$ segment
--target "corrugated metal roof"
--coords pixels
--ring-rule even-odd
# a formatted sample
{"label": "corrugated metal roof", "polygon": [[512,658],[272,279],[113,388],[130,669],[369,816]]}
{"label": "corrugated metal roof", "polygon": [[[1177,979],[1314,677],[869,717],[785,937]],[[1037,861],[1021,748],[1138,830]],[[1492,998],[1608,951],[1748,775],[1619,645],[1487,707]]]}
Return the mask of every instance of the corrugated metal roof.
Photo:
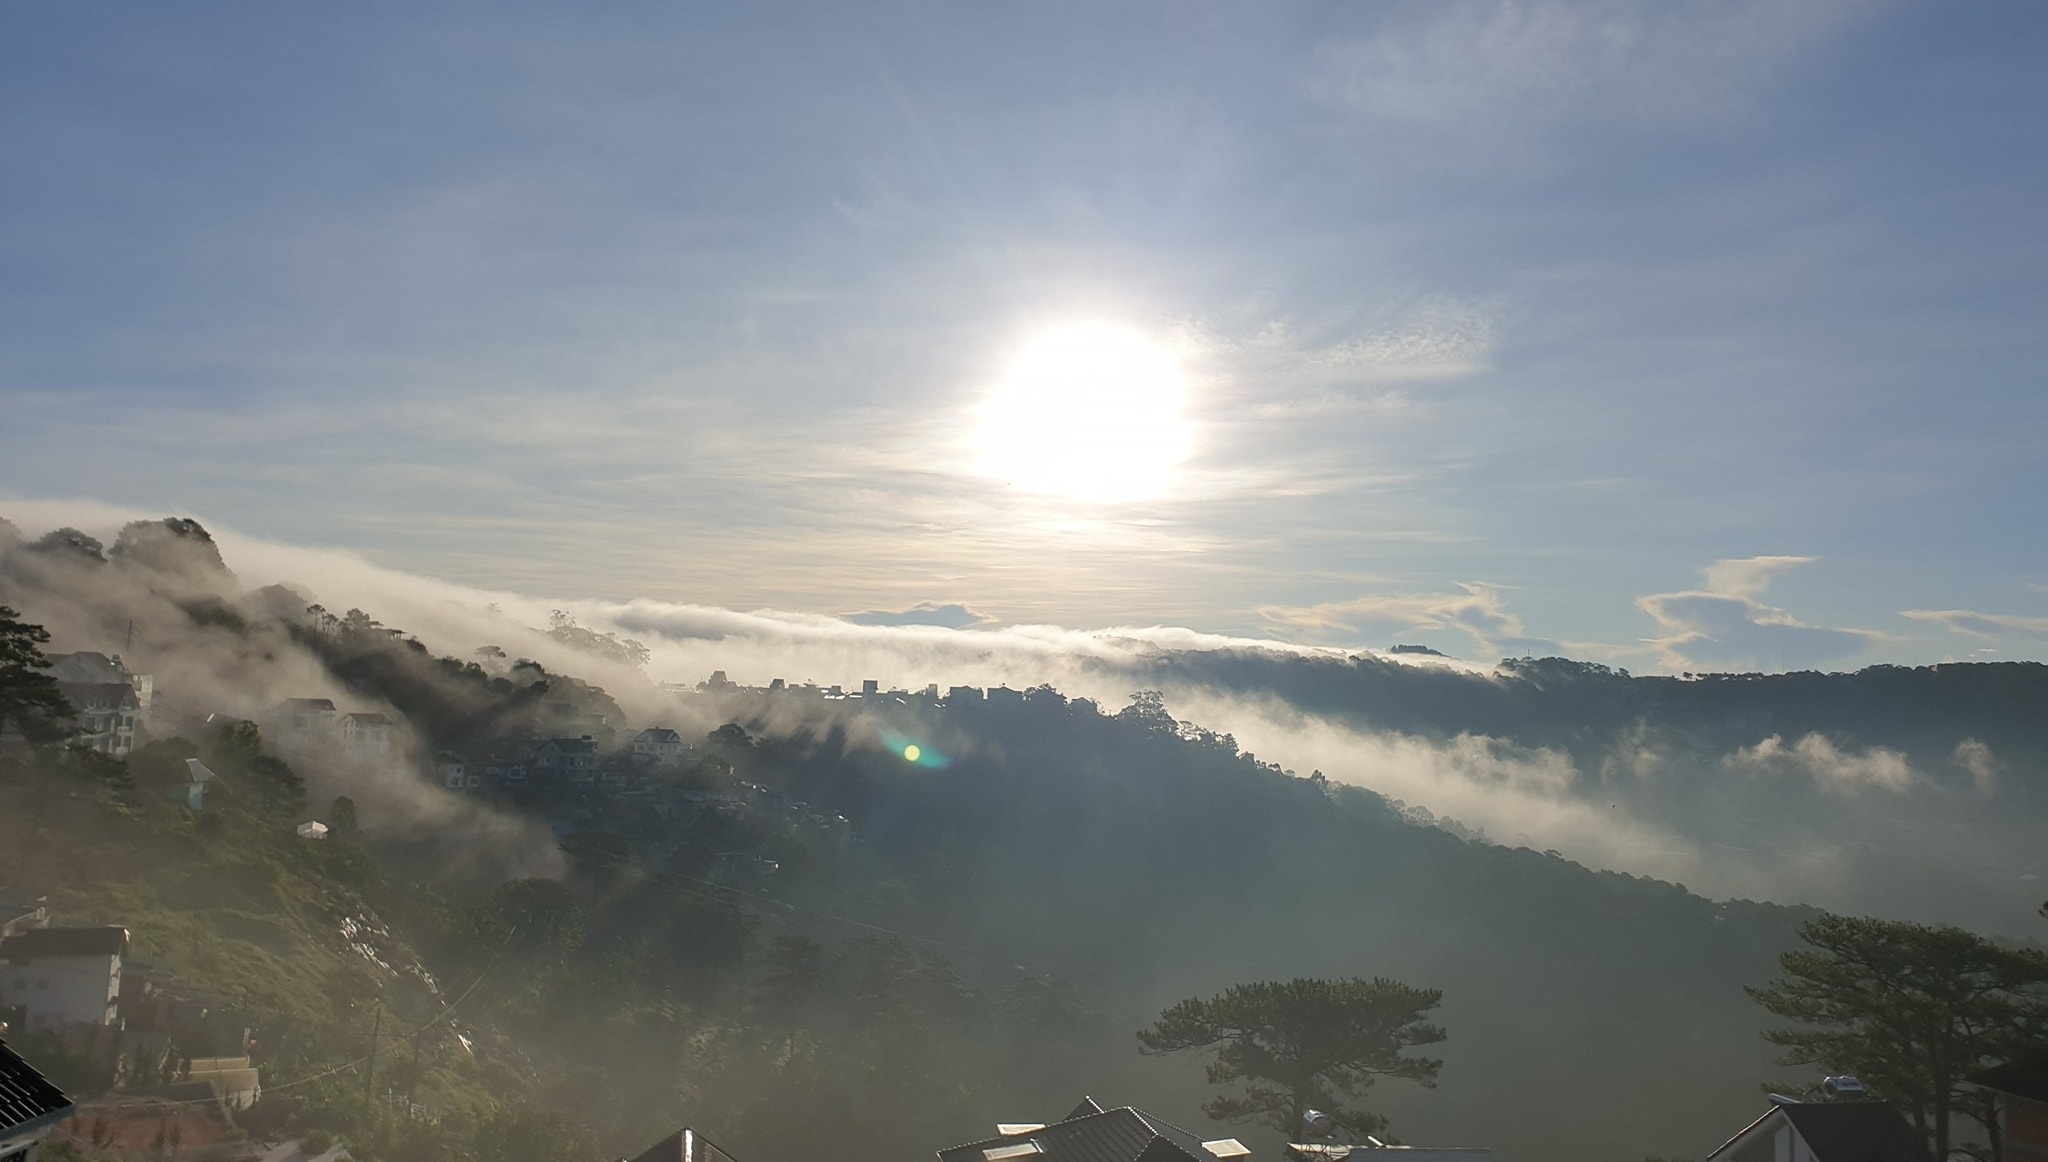
{"label": "corrugated metal roof", "polygon": [[4,1043],[0,1041],[0,1134],[10,1134],[54,1124],[71,1115],[74,1105],[67,1096]]}
{"label": "corrugated metal roof", "polygon": [[[1202,1147],[1199,1137],[1131,1107],[1121,1107],[1080,1116],[1024,1133],[1001,1136],[942,1150],[937,1154],[942,1162],[986,1162],[986,1150],[1036,1141],[1046,1162],[1165,1162],[1216,1162]],[[1092,1103],[1087,1101],[1076,1113]]]}
{"label": "corrugated metal roof", "polygon": [[1081,1103],[1060,1120],[1065,1121],[1104,1112],[1102,1107],[1094,1101],[1092,1097],[1084,1096]]}

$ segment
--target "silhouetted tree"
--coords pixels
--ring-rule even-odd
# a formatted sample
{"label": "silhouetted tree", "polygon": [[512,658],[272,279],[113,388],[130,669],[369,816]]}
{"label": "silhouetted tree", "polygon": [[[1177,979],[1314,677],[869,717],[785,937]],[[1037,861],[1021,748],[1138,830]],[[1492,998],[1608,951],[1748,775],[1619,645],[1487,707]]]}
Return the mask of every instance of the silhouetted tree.
{"label": "silhouetted tree", "polygon": [[2048,952],[2002,946],[1960,928],[1828,915],[1802,925],[1798,932],[1810,947],[1781,955],[1782,978],[1764,987],[1745,990],[1767,1011],[1800,1024],[1766,1031],[1765,1039],[1784,1049],[1783,1064],[1819,1066],[1826,1073],[1852,1073],[1878,1094],[1897,1102],[1932,1143],[1935,1158],[1949,1157],[1953,1111],[1977,1109],[1963,1089],[1964,1076],[2048,1035]]}
{"label": "silhouetted tree", "polygon": [[338,796],[332,802],[328,822],[333,836],[338,839],[351,839],[356,837],[359,831],[358,809],[353,799],[348,796]]}
{"label": "silhouetted tree", "polygon": [[1406,1048],[1443,1042],[1448,1034],[1423,1018],[1441,1002],[1440,990],[1415,988],[1386,978],[1298,979],[1235,985],[1213,999],[1186,999],[1163,1012],[1152,1027],[1137,1033],[1144,1054],[1215,1049],[1207,1073],[1212,1084],[1247,1083],[1242,1095],[1217,1097],[1203,1104],[1204,1111],[1215,1120],[1262,1124],[1289,1136],[1300,1132],[1306,1110],[1318,1109],[1356,1133],[1372,1133],[1385,1127],[1385,1118],[1339,1101],[1361,1096],[1379,1076],[1398,1077],[1432,1088],[1442,1063],[1437,1059],[1403,1055]]}
{"label": "silhouetted tree", "polygon": [[33,742],[52,742],[66,734],[62,723],[73,714],[55,679],[45,672],[51,664],[40,648],[50,640],[48,632],[41,626],[20,621],[18,611],[0,604],[0,731],[11,725]]}

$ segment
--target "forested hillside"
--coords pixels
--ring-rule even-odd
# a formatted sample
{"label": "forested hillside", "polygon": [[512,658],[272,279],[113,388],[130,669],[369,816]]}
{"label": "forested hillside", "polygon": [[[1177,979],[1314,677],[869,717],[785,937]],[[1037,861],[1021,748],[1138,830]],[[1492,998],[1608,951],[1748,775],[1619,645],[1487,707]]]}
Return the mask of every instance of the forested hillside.
{"label": "forested hillside", "polygon": [[[1754,1116],[1771,1064],[1763,1014],[1742,991],[1770,980],[1807,910],[1699,897],[1682,887],[1453,832],[1368,789],[1259,762],[1227,738],[1181,721],[1152,693],[1107,710],[1043,686],[1001,701],[899,698],[810,702],[723,686],[687,694],[591,684],[519,657],[519,641],[477,659],[444,658],[360,612],[334,617],[276,589],[241,593],[193,528],[138,529],[114,555],[69,542],[17,549],[0,562],[0,599],[72,638],[122,625],[132,660],[251,717],[280,696],[326,692],[403,717],[407,757],[373,770],[312,750],[283,762],[265,725],[183,713],[128,759],[16,749],[6,761],[0,833],[10,891],[47,894],[63,921],[127,924],[141,953],[250,1015],[269,1092],[251,1124],[339,1129],[369,1158],[575,1158],[628,1150],[688,1121],[751,1162],[833,1153],[896,1160],[983,1135],[992,1121],[1050,1118],[1087,1092],[1198,1126],[1208,1087],[1191,1061],[1142,1057],[1133,1034],[1173,1001],[1257,979],[1383,976],[1443,992],[1438,1088],[1383,1082],[1367,1101],[1404,1141],[1495,1146],[1503,1160],[1698,1155]],[[427,758],[458,754],[485,768],[493,743],[548,716],[687,729],[686,749],[623,777],[444,790]],[[220,784],[197,813],[162,796],[187,756],[213,764]],[[1499,708],[1548,697],[1530,673],[1471,687]],[[312,816],[348,823],[319,843],[294,837],[293,823]],[[411,1094],[432,1119],[394,1114],[388,1094]],[[362,1059],[374,1042],[387,1064],[372,1080]]]}

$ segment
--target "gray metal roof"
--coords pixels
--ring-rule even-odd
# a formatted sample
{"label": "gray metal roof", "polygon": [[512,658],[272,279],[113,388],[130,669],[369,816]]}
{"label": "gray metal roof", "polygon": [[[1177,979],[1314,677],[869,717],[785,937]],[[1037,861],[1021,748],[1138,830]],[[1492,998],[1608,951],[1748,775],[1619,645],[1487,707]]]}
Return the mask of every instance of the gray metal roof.
{"label": "gray metal roof", "polygon": [[1031,1142],[1037,1145],[1042,1162],[1171,1162],[1217,1162],[1203,1147],[1199,1137],[1130,1106],[1092,1113],[1082,1112],[1095,1105],[1086,1099],[1069,1119],[1026,1132],[1000,1136],[938,1151],[940,1162],[987,1162],[984,1151]]}
{"label": "gray metal roof", "polygon": [[0,1135],[17,1133],[56,1124],[75,1112],[71,1099],[4,1043],[0,1041]]}
{"label": "gray metal roof", "polygon": [[636,1156],[631,1162],[734,1162],[731,1156],[690,1127],[684,1127]]}
{"label": "gray metal roof", "polygon": [[1781,1107],[1782,1111],[1821,1162],[1932,1162],[1929,1146],[1890,1102],[1854,1102],[1806,1103]]}
{"label": "gray metal roof", "polygon": [[1787,1102],[1774,1108],[1707,1156],[1710,1162],[1763,1126],[1776,1124],[1775,1119],[1782,1117],[1803,1139],[1818,1162],[1932,1162],[1931,1152],[1923,1137],[1912,1128],[1892,1103],[1881,1101]]}

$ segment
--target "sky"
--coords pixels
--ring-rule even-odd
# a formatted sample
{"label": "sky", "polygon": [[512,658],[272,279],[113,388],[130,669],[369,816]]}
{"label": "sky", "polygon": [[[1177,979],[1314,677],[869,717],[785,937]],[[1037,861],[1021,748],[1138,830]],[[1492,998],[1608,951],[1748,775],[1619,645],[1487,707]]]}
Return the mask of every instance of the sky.
{"label": "sky", "polygon": [[[0,516],[80,503],[192,516],[256,539],[346,552],[381,567],[488,591],[849,616],[868,624],[1157,626],[1318,645],[1426,644],[1471,660],[1556,652],[1645,671],[1820,668],[2048,656],[2048,548],[2041,537],[2048,346],[2048,8],[1796,0],[1209,4],[1160,4],[12,5],[0,10]],[[1079,341],[1079,361],[1031,371]]]}

